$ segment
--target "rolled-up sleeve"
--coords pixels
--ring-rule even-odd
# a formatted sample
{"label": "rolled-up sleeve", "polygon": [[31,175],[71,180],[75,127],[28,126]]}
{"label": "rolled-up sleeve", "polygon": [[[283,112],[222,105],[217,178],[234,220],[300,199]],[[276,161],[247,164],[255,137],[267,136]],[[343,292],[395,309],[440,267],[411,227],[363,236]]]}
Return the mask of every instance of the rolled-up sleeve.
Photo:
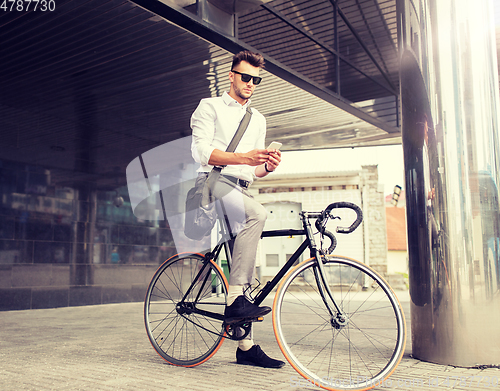
{"label": "rolled-up sleeve", "polygon": [[[259,125],[259,129],[258,138],[257,137],[255,148],[259,149],[263,149],[267,147],[265,146],[266,132],[266,120],[264,116],[259,113],[258,116]],[[252,167],[251,169],[251,173],[253,177],[254,180],[258,178],[255,173],[257,167]]]}
{"label": "rolled-up sleeve", "polygon": [[215,111],[207,101],[201,99],[201,101],[197,108],[192,115],[191,120],[192,135],[193,139],[191,149],[194,160],[203,166],[207,166],[211,155],[215,148],[211,145],[215,134],[215,129],[216,115]]}
{"label": "rolled-up sleeve", "polygon": [[266,146],[265,147],[266,131],[266,120],[264,116],[262,116],[259,112],[259,134],[256,143],[256,148],[260,149],[264,149]]}

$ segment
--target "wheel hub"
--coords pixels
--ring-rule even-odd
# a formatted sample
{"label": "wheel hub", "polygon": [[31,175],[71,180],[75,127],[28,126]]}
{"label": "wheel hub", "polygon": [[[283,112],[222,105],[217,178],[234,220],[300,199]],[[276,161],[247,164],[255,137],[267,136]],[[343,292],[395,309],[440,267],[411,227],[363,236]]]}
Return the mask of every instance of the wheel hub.
{"label": "wheel hub", "polygon": [[337,316],[333,316],[330,321],[333,328],[334,327],[336,329],[340,329],[344,327],[348,324],[348,318],[346,314],[338,313],[335,315]]}
{"label": "wheel hub", "polygon": [[195,307],[194,303],[190,302],[181,302],[183,303],[178,303],[176,307],[176,310],[178,314],[183,315],[185,314],[188,315],[192,314],[195,308]]}

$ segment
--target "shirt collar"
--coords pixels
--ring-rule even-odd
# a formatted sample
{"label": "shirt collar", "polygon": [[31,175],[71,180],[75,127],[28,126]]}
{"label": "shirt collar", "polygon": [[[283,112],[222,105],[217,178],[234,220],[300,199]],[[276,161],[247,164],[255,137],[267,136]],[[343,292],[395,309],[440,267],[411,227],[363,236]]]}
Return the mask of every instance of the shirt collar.
{"label": "shirt collar", "polygon": [[248,99],[246,104],[244,105],[243,106],[230,96],[228,92],[226,91],[225,91],[222,96],[223,100],[228,106],[233,105],[237,105],[245,109],[246,109],[249,104],[251,103],[251,99]]}

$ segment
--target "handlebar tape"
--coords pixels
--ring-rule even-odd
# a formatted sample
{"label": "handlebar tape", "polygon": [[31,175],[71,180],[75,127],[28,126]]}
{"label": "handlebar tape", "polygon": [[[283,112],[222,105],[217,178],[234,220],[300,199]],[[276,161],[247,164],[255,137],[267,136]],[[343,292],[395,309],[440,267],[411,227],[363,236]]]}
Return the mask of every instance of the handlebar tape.
{"label": "handlebar tape", "polygon": [[355,211],[357,215],[356,220],[348,227],[337,227],[336,232],[345,234],[353,232],[361,223],[363,219],[363,215],[362,211],[360,207],[352,203],[348,202],[334,202],[325,209],[322,214],[322,219],[325,219],[329,215],[330,211],[334,209],[345,208],[351,209]]}

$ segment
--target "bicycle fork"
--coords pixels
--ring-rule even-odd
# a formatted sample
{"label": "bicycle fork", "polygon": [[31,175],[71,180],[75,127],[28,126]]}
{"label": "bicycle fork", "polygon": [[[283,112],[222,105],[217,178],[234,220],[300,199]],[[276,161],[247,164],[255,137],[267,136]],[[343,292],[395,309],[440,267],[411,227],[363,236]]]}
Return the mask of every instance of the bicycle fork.
{"label": "bicycle fork", "polygon": [[[344,327],[348,324],[348,316],[340,308],[337,304],[330,289],[326,280],[326,274],[324,270],[323,262],[317,254],[316,259],[319,267],[314,268],[314,273],[319,292],[324,303],[330,315],[330,322],[332,326],[336,329],[340,329]],[[333,306],[329,303],[333,303],[334,308],[331,307]],[[330,300],[326,300],[328,296]]]}

